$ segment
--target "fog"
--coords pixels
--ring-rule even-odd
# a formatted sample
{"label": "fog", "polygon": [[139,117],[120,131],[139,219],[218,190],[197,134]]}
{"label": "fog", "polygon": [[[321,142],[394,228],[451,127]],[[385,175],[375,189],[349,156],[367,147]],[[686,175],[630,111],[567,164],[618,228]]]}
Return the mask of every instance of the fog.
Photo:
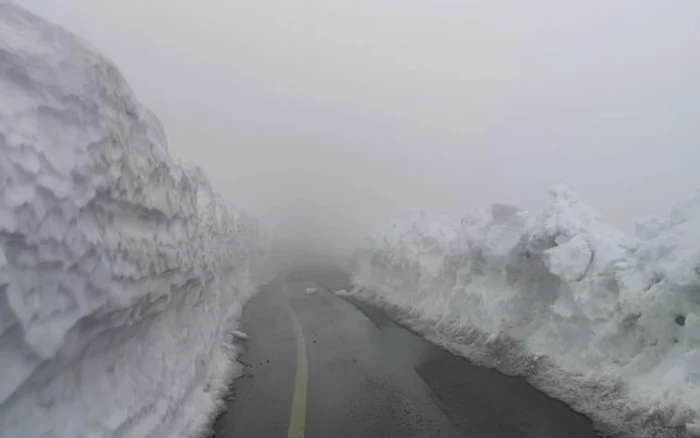
{"label": "fog", "polygon": [[175,0],[21,0],[24,5],[84,37],[119,65],[139,97],[163,119],[173,153],[204,168],[223,196],[261,216],[265,222],[318,246],[348,244],[410,210],[420,209],[456,216],[498,200],[536,209],[546,201],[546,192],[551,185],[564,181],[611,222],[628,229],[639,215],[664,215],[672,203],[700,185],[700,1],[686,0],[670,2],[629,0],[542,1],[400,0],[291,0],[287,1]]}

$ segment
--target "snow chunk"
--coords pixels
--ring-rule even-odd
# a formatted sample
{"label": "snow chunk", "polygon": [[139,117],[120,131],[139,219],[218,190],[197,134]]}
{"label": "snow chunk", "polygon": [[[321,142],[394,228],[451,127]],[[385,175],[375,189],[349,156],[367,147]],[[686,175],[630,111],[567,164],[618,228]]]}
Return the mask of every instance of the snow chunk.
{"label": "snow chunk", "polygon": [[232,335],[235,339],[246,341],[250,338],[249,337],[246,333],[237,330],[233,332]]}
{"label": "snow chunk", "polygon": [[543,259],[548,269],[555,275],[567,281],[572,282],[583,279],[592,262],[594,254],[584,236],[576,235],[567,241],[563,242],[552,248],[546,250],[543,254]]}

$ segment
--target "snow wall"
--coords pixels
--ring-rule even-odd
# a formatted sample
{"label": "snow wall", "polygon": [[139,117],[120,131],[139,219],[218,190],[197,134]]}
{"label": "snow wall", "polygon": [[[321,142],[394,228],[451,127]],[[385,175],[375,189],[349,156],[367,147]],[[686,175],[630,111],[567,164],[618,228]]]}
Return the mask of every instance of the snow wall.
{"label": "snow wall", "polygon": [[420,213],[396,224],[390,232],[374,237],[354,262],[355,295],[392,310],[400,320],[435,342],[482,365],[497,368],[507,374],[524,376],[535,386],[593,418],[602,431],[633,437],[678,437],[697,432],[695,420],[700,412],[700,194],[677,205],[667,220],[649,218],[638,222],[636,237],[626,236],[604,224],[598,216],[565,187],[556,187],[551,194],[551,205],[534,218],[514,205],[494,205],[490,212],[464,218],[460,223]]}
{"label": "snow wall", "polygon": [[5,1],[0,0],[0,437],[189,437],[203,432],[220,406],[220,396],[232,371],[231,346],[226,339],[245,300],[253,293],[255,284],[262,280],[266,240],[251,217],[224,204],[214,193],[200,170],[182,168],[168,154],[164,132],[156,117],[140,105],[116,68],[71,34]]}

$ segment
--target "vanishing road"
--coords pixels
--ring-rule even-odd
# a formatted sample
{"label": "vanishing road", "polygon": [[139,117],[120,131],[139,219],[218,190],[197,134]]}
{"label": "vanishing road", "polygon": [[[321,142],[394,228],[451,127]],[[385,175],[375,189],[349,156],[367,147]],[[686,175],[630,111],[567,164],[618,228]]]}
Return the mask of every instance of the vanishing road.
{"label": "vanishing road", "polygon": [[[379,310],[363,307],[362,309],[328,292],[345,285],[343,276],[331,271],[310,271],[281,278],[264,288],[246,307],[241,328],[250,336],[240,360],[246,365],[246,373],[234,382],[228,410],[216,422],[216,438],[424,438],[428,437],[509,438],[590,438],[597,437],[589,420],[557,401],[537,391],[522,379],[504,376],[495,371],[477,367],[436,347],[393,323]],[[306,294],[308,287],[318,287],[318,293]]]}

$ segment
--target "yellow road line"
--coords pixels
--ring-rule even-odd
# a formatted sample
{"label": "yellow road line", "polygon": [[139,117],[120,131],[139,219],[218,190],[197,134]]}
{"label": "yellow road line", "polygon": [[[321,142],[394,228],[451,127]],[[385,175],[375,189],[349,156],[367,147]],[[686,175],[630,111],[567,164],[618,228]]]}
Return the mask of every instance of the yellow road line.
{"label": "yellow road line", "polygon": [[297,366],[295,382],[288,433],[287,438],[304,438],[306,417],[308,377],[308,367],[306,351],[306,343],[301,325],[290,303],[289,311],[295,331],[297,355]]}

